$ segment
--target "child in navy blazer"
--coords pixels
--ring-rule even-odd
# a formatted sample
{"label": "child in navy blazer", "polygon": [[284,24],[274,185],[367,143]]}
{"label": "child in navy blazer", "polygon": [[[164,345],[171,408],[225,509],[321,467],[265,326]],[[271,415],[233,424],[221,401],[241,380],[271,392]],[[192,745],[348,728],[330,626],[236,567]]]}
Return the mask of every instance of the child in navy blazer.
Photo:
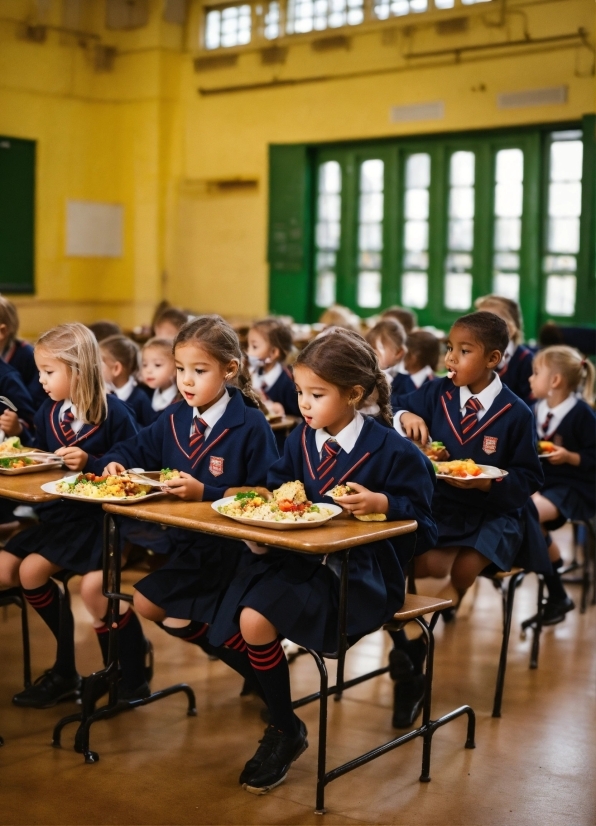
{"label": "child in navy blazer", "polygon": [[176,371],[172,349],[174,343],[169,339],[155,337],[147,341],[142,348],[141,357],[141,379],[147,389],[152,409],[152,421],[156,420],[166,408],[181,398],[176,383]]}
{"label": "child in navy blazer", "polygon": [[489,295],[478,299],[475,303],[476,309],[494,313],[504,320],[508,326],[509,341],[501,360],[496,370],[503,384],[507,385],[512,391],[529,405],[534,399],[530,384],[533,355],[532,351],[522,343],[523,337],[523,321],[519,304],[511,299],[496,295]]}
{"label": "child in navy blazer", "polygon": [[248,333],[247,355],[248,355],[253,386],[270,412],[275,415],[300,416],[296,390],[291,372],[285,363],[293,348],[292,332],[288,325],[276,318],[267,318],[254,323]]}
{"label": "child in navy blazer", "polygon": [[[337,328],[310,343],[298,356],[294,370],[301,412],[306,424],[295,429],[286,440],[284,455],[269,471],[268,486],[271,490],[290,480],[302,480],[309,500],[330,503],[329,493],[337,484],[348,484],[354,492],[339,501],[348,512],[358,516],[381,512],[390,520],[417,519],[420,551],[435,544],[436,532],[430,509],[435,477],[427,458],[392,430],[388,382],[379,368],[374,352],[359,334]],[[324,556],[296,554],[271,548],[239,573],[227,591],[210,634],[210,643],[243,652],[265,697],[272,720],[259,749],[245,767],[239,779],[247,790],[261,795],[282,782],[290,766],[308,745],[306,727],[293,713],[288,665],[279,641],[283,636],[302,646],[322,651],[337,650],[339,579],[337,562]],[[402,606],[404,598],[404,567],[414,553],[414,534],[353,548],[349,558],[349,586],[348,633],[352,641],[381,626]],[[383,423],[359,414],[358,407],[376,390]]]}
{"label": "child in navy blazer", "polygon": [[[27,602],[37,611],[55,636],[57,645],[56,663],[36,683],[13,697],[14,704],[38,708],[47,708],[64,699],[78,696],[81,681],[75,668],[73,616],[69,609],[61,610],[58,585],[50,578],[62,570],[82,574],[81,593],[86,606],[94,618],[96,630],[104,624],[100,618],[107,613],[107,600],[102,596],[101,585],[103,515],[100,504],[82,504],[58,499],[39,507],[39,524],[18,534],[7,543],[5,551],[0,552],[0,582],[13,584],[19,575]],[[36,446],[61,456],[70,472],[92,471],[97,458],[108,451],[113,444],[134,435],[137,428],[129,408],[114,396],[106,397],[98,345],[90,330],[82,325],[76,323],[62,325],[44,334],[36,343],[35,356],[42,384],[49,397],[35,416]],[[145,641],[138,619],[123,602],[121,654],[128,657],[126,666],[122,660],[123,691],[143,690]]]}
{"label": "child in navy blazer", "polygon": [[[564,589],[559,572],[563,564],[559,547],[547,531],[558,529],[569,519],[587,521],[593,518],[596,512],[595,472],[596,468],[596,416],[593,409],[594,366],[576,350],[564,345],[550,346],[536,354],[530,381],[533,393],[537,400],[534,409],[537,440],[551,442],[550,452],[543,456],[544,484],[540,492],[534,493],[532,497],[546,535],[553,573],[545,578],[548,591],[548,598],[543,610],[542,623],[552,625],[562,621],[574,605]],[[578,397],[578,391],[583,391],[583,399]]]}
{"label": "child in navy blazer", "polygon": [[[30,395],[23,382],[20,374],[8,364],[0,359],[0,394],[10,400],[17,409],[17,413],[0,401],[0,428],[1,438],[18,436],[24,445],[30,445],[33,439],[34,429],[33,425],[34,413],[34,406]],[[4,525],[7,530],[18,527],[13,515],[15,502],[0,498],[0,524]]]}
{"label": "child in navy blazer", "polygon": [[142,428],[152,423],[154,416],[149,395],[138,386],[137,377],[139,366],[139,349],[135,342],[123,335],[114,335],[100,341],[103,376],[109,392],[113,393],[131,408],[138,424]]}
{"label": "child in navy blazer", "polygon": [[412,380],[407,371],[404,361],[407,353],[406,340],[406,333],[401,323],[396,319],[387,317],[381,320],[368,333],[366,339],[376,353],[381,369],[385,374],[390,387],[390,401],[393,411],[397,410],[399,399],[403,396],[416,390],[417,386]]}
{"label": "child in navy blazer", "polygon": [[9,300],[0,295],[0,359],[18,372],[33,402],[34,409],[38,408],[45,400],[45,394],[39,382],[39,375],[35,364],[33,348],[30,344],[18,338],[19,320],[15,305]]}
{"label": "child in navy blazer", "polygon": [[[179,471],[179,477],[166,483],[169,492],[182,499],[193,501],[213,501],[235,492],[242,486],[265,486],[268,470],[278,457],[272,431],[258,405],[248,374],[242,367],[242,354],[235,331],[220,316],[203,316],[186,324],[175,339],[174,348],[178,387],[184,399],[169,407],[156,422],[133,438],[116,446],[101,460],[108,473],[118,473],[126,468],[140,466],[147,470],[170,468]],[[156,622],[169,634],[209,650],[206,632],[216,613],[221,596],[240,564],[250,555],[244,543],[184,530],[169,529],[171,552],[165,565],[136,584],[135,605],[143,616]],[[224,650],[221,658],[228,661]]]}

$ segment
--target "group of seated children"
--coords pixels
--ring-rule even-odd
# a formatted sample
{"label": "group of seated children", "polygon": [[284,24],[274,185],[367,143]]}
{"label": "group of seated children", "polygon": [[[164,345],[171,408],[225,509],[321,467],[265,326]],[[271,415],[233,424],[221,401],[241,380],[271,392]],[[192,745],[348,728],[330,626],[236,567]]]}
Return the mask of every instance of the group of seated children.
{"label": "group of seated children", "polygon": [[[69,471],[116,474],[132,467],[176,469],[180,474],[164,483],[169,493],[185,501],[211,501],[252,489],[265,498],[285,484],[300,481],[310,502],[325,502],[337,486],[349,486],[339,500],[345,517],[417,521],[417,533],[355,547],[349,557],[348,635],[351,644],[389,621],[404,602],[406,569],[414,557],[416,575],[449,578],[443,590],[457,606],[478,575],[510,570],[515,563],[546,575],[549,593],[544,620],[558,623],[573,606],[559,579],[560,552],[548,533],[568,519],[588,519],[594,515],[594,412],[578,393],[591,397],[594,367],[568,346],[546,348],[531,362],[515,339],[521,332],[520,318],[506,300],[490,295],[478,311],[459,318],[447,335],[444,377],[435,377],[440,348],[433,333],[403,327],[408,316],[387,315],[364,337],[357,331],[334,325],[295,353],[289,328],[277,318],[256,322],[249,331],[247,359],[231,326],[217,315],[188,319],[171,314],[140,351],[117,329],[105,329],[99,343],[89,329],[75,322],[45,332],[30,352],[46,401],[35,405],[19,372],[1,363],[0,388],[18,407],[0,415],[3,432],[62,457]],[[159,534],[167,537],[165,564],[135,584],[134,609],[121,602],[119,623],[120,697],[128,700],[150,695],[146,657],[148,647],[137,612],[172,636],[199,647],[234,669],[266,704],[270,722],[257,749],[240,773],[239,781],[250,793],[263,794],[284,781],[291,765],[308,746],[306,725],[293,712],[288,664],[280,641],[285,638],[307,648],[333,653],[337,648],[340,573],[333,557],[299,554],[169,527]],[[101,507],[57,500],[37,508],[37,522],[14,534],[0,553],[0,588],[20,588],[56,638],[55,665],[12,699],[16,705],[43,709],[79,696],[82,682],[76,668],[73,614],[61,609],[55,575],[68,570],[81,575],[81,596],[91,616],[104,662],[108,655],[107,601],[101,588]],[[424,696],[425,641],[393,631],[389,673],[395,681],[393,726],[409,728],[420,712]],[[445,458],[495,465],[507,473],[499,479],[440,479],[423,450],[431,439],[442,442]],[[301,418],[284,443],[277,442],[262,409]],[[19,352],[15,323],[3,309],[4,358]],[[537,402],[534,416],[520,395],[527,380]],[[537,440],[553,445],[546,462],[538,458]],[[131,520],[121,519],[121,534],[131,536]]]}

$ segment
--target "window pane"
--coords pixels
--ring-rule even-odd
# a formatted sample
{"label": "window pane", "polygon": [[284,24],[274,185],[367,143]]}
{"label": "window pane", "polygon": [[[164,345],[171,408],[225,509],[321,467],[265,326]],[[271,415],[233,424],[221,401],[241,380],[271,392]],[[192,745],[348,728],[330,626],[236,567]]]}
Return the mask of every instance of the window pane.
{"label": "window pane", "polygon": [[497,269],[513,270],[515,271],[519,270],[520,264],[520,258],[519,254],[510,252],[499,252],[494,255],[494,264]]}
{"label": "window pane", "polygon": [[493,291],[494,293],[511,299],[515,301],[519,301],[520,278],[518,274],[510,273],[495,272],[493,278]]}
{"label": "window pane", "polygon": [[581,181],[582,173],[583,145],[581,140],[574,141],[556,141],[551,144],[550,167],[550,179],[553,181]]}
{"label": "window pane", "polygon": [[581,183],[552,183],[550,187],[549,196],[549,214],[552,216],[559,216],[564,217],[579,216],[581,213],[581,194],[582,190]]}
{"label": "window pane", "polygon": [[360,198],[359,215],[361,221],[372,222],[382,221],[383,217],[383,193],[372,193],[370,194],[362,194]]}
{"label": "window pane", "polygon": [[514,251],[520,249],[521,243],[521,220],[516,218],[514,219],[497,219],[495,222],[495,233],[494,246],[495,250],[507,251],[510,250]]}
{"label": "window pane", "polygon": [[475,179],[475,157],[473,152],[465,151],[457,151],[451,156],[450,165],[450,182],[452,186],[473,186]]}
{"label": "window pane", "polygon": [[430,174],[431,168],[430,159],[430,155],[424,153],[409,155],[406,164],[406,188],[428,188],[430,185]]}
{"label": "window pane", "polygon": [[454,220],[449,222],[449,234],[448,238],[449,248],[455,250],[473,250],[473,229],[474,225],[473,220]]}
{"label": "window pane", "polygon": [[577,262],[575,256],[546,256],[544,260],[544,270],[547,272],[575,272],[577,268]]}
{"label": "window pane", "polygon": [[328,161],[320,165],[318,175],[317,220],[315,230],[315,242],[316,246],[315,265],[316,272],[315,285],[315,300],[318,307],[327,307],[334,303],[336,298],[336,251],[340,247],[341,227],[341,167],[337,161]]}
{"label": "window pane", "polygon": [[513,148],[514,149],[501,150],[496,153],[496,179],[497,183],[520,183],[523,179],[523,153],[521,149]]}
{"label": "window pane", "polygon": [[576,277],[572,275],[551,275],[547,277],[546,290],[546,311],[550,314],[558,316],[573,316],[575,312],[576,292]]}
{"label": "window pane", "polygon": [[579,250],[580,226],[579,218],[554,218],[549,220],[548,229],[548,250],[552,252],[571,253],[577,253]]}
{"label": "window pane", "polygon": [[449,205],[449,215],[454,218],[474,218],[474,189],[471,187],[453,187],[450,192]]}
{"label": "window pane", "polygon": [[419,309],[425,308],[428,303],[428,277],[426,273],[414,272],[405,272],[402,276],[402,281],[401,296],[402,304],[408,307]]}
{"label": "window pane", "polygon": [[429,263],[429,257],[427,252],[413,252],[407,251],[404,256],[404,267],[410,269],[427,270]]}
{"label": "window pane", "polygon": [[472,255],[464,253],[454,253],[447,256],[447,268],[449,271],[460,272],[465,272],[470,270],[472,266]]}
{"label": "window pane", "polygon": [[287,10],[286,33],[303,33],[348,25],[358,25],[364,20],[363,0],[313,0],[288,0]]}
{"label": "window pane", "polygon": [[381,304],[381,273],[368,271],[366,272],[361,272],[358,277],[357,294],[357,303],[359,307],[366,308],[378,308]]}
{"label": "window pane", "polygon": [[470,308],[472,301],[472,276],[465,274],[447,274],[445,281],[445,289],[444,304],[447,309],[456,310],[466,310]]}
{"label": "window pane", "polygon": [[318,307],[328,307],[335,303],[336,297],[336,278],[335,273],[326,271],[317,274],[316,287],[316,303]]}
{"label": "window pane", "polygon": [[424,221],[405,221],[404,245],[407,251],[425,251],[428,247],[428,222]]}
{"label": "window pane", "polygon": [[495,187],[495,215],[502,217],[521,217],[522,213],[523,199],[523,185],[520,183],[509,182],[505,183],[498,183]]}
{"label": "window pane", "polygon": [[339,221],[340,217],[341,199],[339,195],[333,194],[326,194],[319,197],[319,220]]}
{"label": "window pane", "polygon": [[360,191],[364,193],[373,192],[382,192],[384,188],[384,164],[382,160],[373,159],[362,162],[360,177]]}
{"label": "window pane", "polygon": [[359,250],[369,250],[374,251],[382,249],[382,228],[381,224],[370,224],[361,224],[359,228]]}
{"label": "window pane", "polygon": [[319,192],[332,193],[339,193],[341,190],[341,168],[339,163],[335,161],[330,161],[321,165],[319,169]]}
{"label": "window pane", "polygon": [[427,189],[408,189],[405,194],[405,216],[409,219],[424,219],[428,218],[429,210],[429,194]]}
{"label": "window pane", "polygon": [[366,269],[375,270],[381,268],[382,257],[381,253],[377,252],[361,251],[358,260],[360,269]]}

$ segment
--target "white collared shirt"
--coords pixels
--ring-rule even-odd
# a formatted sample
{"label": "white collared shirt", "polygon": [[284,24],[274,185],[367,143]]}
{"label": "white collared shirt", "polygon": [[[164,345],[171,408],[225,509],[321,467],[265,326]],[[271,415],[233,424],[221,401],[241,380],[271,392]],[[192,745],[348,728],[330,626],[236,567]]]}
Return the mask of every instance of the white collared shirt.
{"label": "white collared shirt", "polygon": [[269,390],[282,374],[283,370],[281,363],[277,362],[269,371],[261,374],[257,372],[254,377],[254,382],[259,389]]}
{"label": "white collared shirt", "polygon": [[72,403],[70,399],[65,399],[60,409],[59,416],[60,421],[63,421],[65,415],[70,408],[75,417],[74,420],[70,423],[71,427],[75,434],[78,434],[84,425],[84,421],[78,417],[76,407]]}
{"label": "white collared shirt", "polygon": [[111,388],[114,394],[122,401],[126,402],[129,398],[137,384],[137,383],[134,377],[130,376],[126,383],[119,388],[112,385]]}
{"label": "white collared shirt", "polygon": [[460,388],[460,410],[462,417],[467,413],[465,405],[470,398],[474,397],[481,403],[482,408],[475,413],[479,422],[488,411],[495,399],[502,389],[502,382],[497,374],[493,372],[493,380],[486,388],[479,393],[473,394],[467,385]]}
{"label": "white collared shirt", "polygon": [[364,422],[364,418],[359,411],[355,411],[355,415],[351,422],[342,429],[337,435],[333,437],[324,429],[320,428],[315,431],[315,442],[320,456],[326,440],[334,439],[345,452],[349,454],[354,447],[362,429]]}
{"label": "white collared shirt", "polygon": [[152,409],[157,412],[162,411],[172,403],[176,396],[178,391],[177,385],[174,383],[164,390],[156,389],[153,394],[151,402]]}
{"label": "white collared shirt", "polygon": [[[194,408],[193,418],[201,418],[208,424],[204,432],[204,439],[207,440],[208,436],[215,425],[224,414],[227,407],[231,399],[229,392],[226,389],[223,396],[207,409],[203,413],[199,413],[198,408]],[[193,431],[194,419],[191,425],[191,436]]]}
{"label": "white collared shirt", "polygon": [[[462,418],[466,413],[466,403],[473,395],[481,404],[483,408],[477,411],[477,418],[479,422],[488,411],[495,399],[502,389],[502,382],[497,374],[493,372],[493,380],[484,390],[479,393],[474,395],[467,386],[460,387],[460,411]],[[405,437],[406,435],[401,423],[400,418],[407,410],[399,410],[394,414],[393,424],[396,431],[401,435]]]}
{"label": "white collared shirt", "polygon": [[418,371],[410,374],[410,378],[413,382],[415,384],[416,388],[420,388],[427,378],[431,378],[435,375],[432,369],[429,365],[427,365]]}
{"label": "white collared shirt", "polygon": [[[579,400],[573,392],[562,402],[554,407],[548,407],[548,399],[542,399],[536,403],[535,412],[538,434],[542,439],[555,432],[566,415],[574,408]],[[548,433],[543,430],[543,425],[549,412],[552,416],[549,422]]]}
{"label": "white collared shirt", "polygon": [[507,365],[511,358],[517,348],[517,346],[514,341],[510,340],[506,348],[502,359],[497,368],[499,370],[503,369]]}

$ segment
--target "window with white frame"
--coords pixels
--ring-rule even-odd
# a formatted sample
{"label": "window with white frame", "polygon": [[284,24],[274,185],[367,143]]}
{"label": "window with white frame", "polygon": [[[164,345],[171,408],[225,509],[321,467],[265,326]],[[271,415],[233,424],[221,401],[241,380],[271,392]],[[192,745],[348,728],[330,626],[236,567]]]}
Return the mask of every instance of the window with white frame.
{"label": "window with white frame", "polygon": [[251,4],[229,6],[207,10],[205,18],[205,33],[204,42],[205,48],[210,50],[249,44],[251,40],[252,16]]}
{"label": "window with white frame", "polygon": [[330,161],[320,164],[318,175],[317,218],[315,232],[315,304],[322,309],[335,303],[337,287],[337,258],[340,245],[342,174],[340,164],[336,161]]}

